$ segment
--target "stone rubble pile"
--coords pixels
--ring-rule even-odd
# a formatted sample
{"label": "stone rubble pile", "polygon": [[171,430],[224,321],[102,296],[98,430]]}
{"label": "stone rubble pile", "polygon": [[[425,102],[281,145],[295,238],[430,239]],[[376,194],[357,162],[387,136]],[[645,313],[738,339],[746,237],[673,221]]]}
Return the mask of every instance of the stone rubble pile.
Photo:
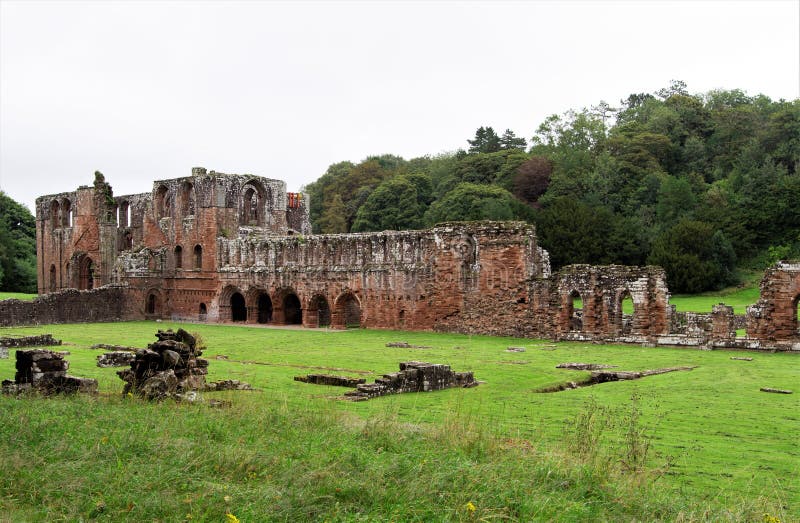
{"label": "stone rubble pile", "polygon": [[203,353],[197,348],[195,338],[182,328],[176,332],[159,330],[156,336],[159,340],[146,348],[137,350],[129,368],[116,372],[126,383],[122,394],[134,393],[150,399],[162,399],[175,396],[179,393],[204,389],[208,361],[198,357]]}
{"label": "stone rubble pile", "polygon": [[0,337],[0,346],[10,348],[24,347],[41,346],[57,346],[62,344],[62,340],[54,339],[52,334],[41,334],[43,335],[23,336]]}
{"label": "stone rubble pile", "polygon": [[253,390],[250,384],[248,383],[237,380],[230,379],[228,380],[222,380],[214,382],[206,383],[202,390],[206,391],[214,391],[237,390]]}
{"label": "stone rubble pile", "polygon": [[16,350],[16,373],[14,381],[6,380],[2,381],[2,392],[9,394],[31,391],[41,392],[46,394],[59,393],[73,393],[78,392],[93,393],[97,391],[98,380],[76,377],[67,375],[69,364],[60,353],[42,349]]}
{"label": "stone rubble pile", "polygon": [[453,372],[449,365],[412,361],[399,363],[400,371],[395,373],[385,375],[371,384],[358,384],[355,390],[344,393],[346,398],[355,401],[361,401],[385,395],[409,392],[425,392],[457,387],[473,387],[479,384],[475,380],[472,372]]}

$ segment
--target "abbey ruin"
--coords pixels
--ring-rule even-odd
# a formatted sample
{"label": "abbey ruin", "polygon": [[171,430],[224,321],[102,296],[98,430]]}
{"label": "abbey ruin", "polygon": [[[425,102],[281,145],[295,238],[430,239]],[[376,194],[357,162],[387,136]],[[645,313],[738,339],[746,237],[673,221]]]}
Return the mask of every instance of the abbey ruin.
{"label": "abbey ruin", "polygon": [[[197,167],[186,177],[154,182],[150,193],[114,197],[111,187],[98,172],[93,185],[36,199],[38,299],[33,302],[0,301],[0,325],[155,318],[208,322],[232,322],[338,328],[353,327],[424,330],[590,341],[800,350],[797,309],[800,298],[800,263],[781,263],[767,272],[761,286],[761,299],[743,317],[721,304],[708,314],[677,313],[671,306],[663,268],[573,265],[552,274],[547,252],[539,246],[534,226],[519,222],[444,223],[427,230],[325,235],[311,234],[307,195],[287,192],[285,182],[251,175],[224,174]],[[632,300],[633,314],[623,313],[623,301]],[[747,337],[736,337],[737,328],[747,328]]]}

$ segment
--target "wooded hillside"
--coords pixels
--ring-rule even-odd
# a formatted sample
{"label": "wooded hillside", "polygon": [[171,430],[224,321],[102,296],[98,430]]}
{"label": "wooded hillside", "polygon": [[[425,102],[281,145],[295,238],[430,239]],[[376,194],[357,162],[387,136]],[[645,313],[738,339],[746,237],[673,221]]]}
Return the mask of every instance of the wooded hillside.
{"label": "wooded hillside", "polygon": [[542,245],[549,250],[554,268],[570,263],[664,265],[672,292],[687,293],[718,288],[735,282],[735,267],[761,268],[778,259],[800,256],[800,101],[773,101],[763,95],[750,96],[740,90],[722,90],[690,95],[682,81],[656,92],[632,94],[613,107],[606,103],[549,117],[539,125],[529,144],[509,129],[500,135],[491,127],[479,127],[467,150],[406,160],[391,154],[370,157],[357,164],[345,161],[331,165],[319,179],[304,188],[311,195],[311,218],[315,232],[333,233],[428,227],[447,220],[518,219],[536,223]]}

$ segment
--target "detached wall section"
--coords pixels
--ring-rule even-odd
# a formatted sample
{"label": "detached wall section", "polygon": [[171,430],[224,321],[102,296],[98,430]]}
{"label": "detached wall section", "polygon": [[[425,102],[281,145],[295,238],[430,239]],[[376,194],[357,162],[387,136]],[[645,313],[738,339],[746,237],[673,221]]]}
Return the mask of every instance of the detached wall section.
{"label": "detached wall section", "polygon": [[13,299],[0,301],[0,326],[5,326],[115,321],[144,319],[139,312],[130,308],[129,291],[127,285],[110,285],[87,291],[69,289],[40,296],[32,301],[24,301]]}

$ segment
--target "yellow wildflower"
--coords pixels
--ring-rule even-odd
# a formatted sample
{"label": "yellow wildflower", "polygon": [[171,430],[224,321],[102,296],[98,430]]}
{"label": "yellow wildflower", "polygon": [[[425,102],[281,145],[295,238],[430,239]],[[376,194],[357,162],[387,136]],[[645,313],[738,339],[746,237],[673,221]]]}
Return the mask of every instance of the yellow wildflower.
{"label": "yellow wildflower", "polygon": [[465,506],[465,508],[468,512],[473,513],[476,511],[476,507],[470,500]]}
{"label": "yellow wildflower", "polygon": [[234,515],[230,513],[226,513],[226,523],[240,523],[240,520]]}

